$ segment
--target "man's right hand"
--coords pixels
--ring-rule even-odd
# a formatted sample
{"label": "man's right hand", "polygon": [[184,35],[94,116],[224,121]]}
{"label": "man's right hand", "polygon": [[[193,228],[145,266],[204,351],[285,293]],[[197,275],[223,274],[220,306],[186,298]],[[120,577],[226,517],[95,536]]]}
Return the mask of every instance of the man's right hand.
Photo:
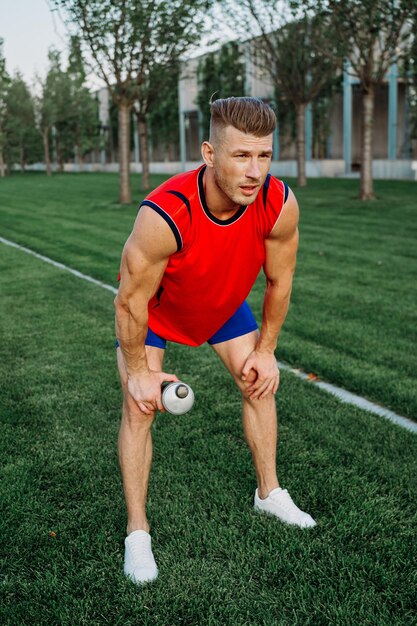
{"label": "man's right hand", "polygon": [[128,376],[128,391],[138,405],[139,409],[145,414],[149,415],[158,410],[165,412],[162,402],[161,386],[164,381],[177,382],[178,378],[174,375],[163,372],[157,372],[152,370],[148,370],[141,373]]}

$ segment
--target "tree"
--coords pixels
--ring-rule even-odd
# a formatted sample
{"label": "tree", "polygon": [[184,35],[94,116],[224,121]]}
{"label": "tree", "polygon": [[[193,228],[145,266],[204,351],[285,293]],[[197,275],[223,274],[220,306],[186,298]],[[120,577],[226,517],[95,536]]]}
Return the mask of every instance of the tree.
{"label": "tree", "polygon": [[24,174],[26,163],[36,161],[40,154],[38,136],[35,124],[35,117],[34,102],[29,90],[21,74],[17,73],[11,80],[8,89],[6,99],[6,119],[5,126],[7,139],[6,148],[6,158],[9,166],[18,161],[20,165],[21,172]]}
{"label": "tree", "polygon": [[35,109],[37,126],[42,137],[46,175],[50,176],[52,172],[50,152],[51,136],[52,130],[55,126],[57,119],[56,95],[59,91],[59,87],[61,71],[59,53],[51,48],[48,53],[49,64],[49,68],[44,82],[41,82],[41,95],[35,98]]}
{"label": "tree", "polygon": [[49,54],[50,68],[47,76],[46,85],[46,97],[50,104],[50,110],[52,117],[52,127],[54,155],[61,173],[64,169],[64,163],[73,156],[75,139],[74,138],[74,126],[72,106],[72,86],[70,76],[62,67],[60,53],[52,49]]}
{"label": "tree", "polygon": [[8,92],[10,84],[10,78],[6,70],[6,63],[3,54],[3,40],[0,38],[0,177],[5,177],[5,172],[4,149],[5,151],[7,137],[6,132],[7,110],[7,104]]}
{"label": "tree", "polygon": [[77,38],[71,38],[67,70],[62,69],[60,53],[52,48],[49,52],[49,69],[45,80],[42,84],[42,94],[36,101],[36,107],[38,127],[43,139],[44,153],[47,174],[51,174],[50,143],[52,133],[54,145],[54,150],[59,166],[59,170],[63,172],[64,162],[73,157],[75,150],[81,168],[85,154],[91,151],[98,143],[99,131],[98,108],[97,101],[85,85],[86,75],[79,45]]}
{"label": "tree", "polygon": [[[158,116],[161,123],[159,134],[171,122],[171,130],[175,113],[178,121],[178,90],[179,68],[179,59],[174,59],[167,65],[152,63],[138,89],[138,97],[133,108],[138,124],[138,132],[140,155],[142,166],[142,190],[150,189],[149,164],[149,125],[153,119],[155,129],[155,122]],[[163,120],[161,115],[156,112],[166,111],[166,115]]]}
{"label": "tree", "polygon": [[70,85],[70,97],[68,115],[73,142],[75,147],[80,168],[82,168],[85,155],[97,146],[99,138],[99,130],[98,107],[97,101],[91,94],[89,90],[85,85],[86,77],[86,72],[81,47],[81,43],[78,37],[74,36],[70,38],[70,47],[67,72]]}
{"label": "tree", "polygon": [[330,35],[331,23],[328,17],[323,12],[314,14],[303,1],[283,2],[279,0],[242,0],[238,1],[229,0],[228,7],[235,23],[240,24],[247,36],[251,35],[251,40],[246,43],[251,53],[251,60],[255,68],[275,85],[280,99],[277,103],[278,108],[283,104],[285,109],[289,104],[295,109],[296,121],[297,181],[299,186],[306,186],[305,159],[305,113],[307,105],[314,100],[334,76],[340,66],[340,61],[335,52],[334,38]]}
{"label": "tree", "polygon": [[76,28],[81,40],[88,49],[97,72],[106,83],[113,100],[117,104],[119,115],[119,146],[120,202],[131,203],[130,172],[130,120],[132,107],[135,102],[140,115],[146,115],[147,98],[150,93],[148,79],[156,73],[152,70],[157,66],[173,66],[184,52],[196,42],[204,27],[204,21],[200,15],[200,11],[209,7],[211,0],[123,0],[117,3],[113,0],[53,0],[55,6],[63,8],[68,21]]}
{"label": "tree", "polygon": [[415,0],[327,0],[320,3],[322,10],[326,12],[334,26],[341,55],[348,59],[354,73],[359,80],[363,94],[362,121],[362,160],[360,190],[360,199],[365,200],[374,198],[372,170],[373,146],[373,122],[375,89],[382,83],[391,64],[399,60],[406,52],[411,29],[407,27],[407,21],[415,6]]}
{"label": "tree", "polygon": [[409,53],[404,59],[403,73],[406,84],[406,90],[409,107],[410,121],[408,140],[417,140],[417,4],[410,19],[410,27],[413,34],[410,44]]}

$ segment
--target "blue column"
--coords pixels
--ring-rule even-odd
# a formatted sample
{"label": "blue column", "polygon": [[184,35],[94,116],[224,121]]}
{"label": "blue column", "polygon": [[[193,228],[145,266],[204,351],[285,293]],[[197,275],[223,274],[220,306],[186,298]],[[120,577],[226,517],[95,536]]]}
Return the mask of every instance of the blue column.
{"label": "blue column", "polygon": [[404,107],[403,130],[403,150],[402,159],[411,159],[411,134],[410,105],[409,92],[408,94],[409,86],[406,81],[404,97]]}
{"label": "blue column", "polygon": [[344,61],[343,89],[343,156],[345,163],[345,173],[351,173],[352,149],[352,84],[349,72],[350,66],[348,61]]}
{"label": "blue column", "polygon": [[388,75],[389,86],[388,101],[388,159],[395,160],[397,156],[397,122],[398,100],[398,68],[396,63],[393,63],[390,68]]}
{"label": "blue column", "polygon": [[308,103],[305,110],[305,130],[306,152],[306,160],[309,161],[312,159],[312,104]]}

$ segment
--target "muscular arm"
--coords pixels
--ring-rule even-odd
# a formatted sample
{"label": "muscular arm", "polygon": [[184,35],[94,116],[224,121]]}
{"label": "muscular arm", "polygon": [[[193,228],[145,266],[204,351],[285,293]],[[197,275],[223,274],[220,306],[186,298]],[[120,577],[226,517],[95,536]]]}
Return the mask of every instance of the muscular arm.
{"label": "muscular arm", "polygon": [[255,350],[248,358],[242,371],[243,380],[254,380],[254,375],[249,372],[254,369],[257,378],[252,382],[247,384],[247,390],[251,398],[258,399],[265,397],[269,393],[276,393],[279,382],[279,374],[274,353],[277,343],[279,334],[287,313],[289,305],[298,244],[298,220],[299,214],[298,205],[294,195],[290,189],[289,196],[279,220],[265,243],[266,249],[266,256],[264,268],[267,284],[264,298],[262,324],[259,338]]}
{"label": "muscular arm", "polygon": [[257,349],[273,353],[276,347],[279,334],[288,310],[296,261],[296,256],[298,245],[298,221],[299,213],[297,201],[291,189],[281,217],[270,236],[266,241],[266,258],[264,266],[264,271],[267,283],[263,306],[263,314],[261,331]]}
{"label": "muscular arm", "polygon": [[[144,206],[140,210],[132,232],[124,247],[121,264],[121,278],[118,293],[115,299],[116,323],[116,335],[124,358],[129,380],[129,390],[137,402],[144,401],[156,408],[160,408],[160,402],[155,399],[155,394],[160,394],[160,382],[153,379],[147,362],[145,348],[148,320],[148,304],[158,288],[169,258],[177,249],[175,238],[169,227],[161,217],[149,207]],[[146,397],[150,385],[152,399]],[[176,379],[176,377],[167,375],[165,379]]]}

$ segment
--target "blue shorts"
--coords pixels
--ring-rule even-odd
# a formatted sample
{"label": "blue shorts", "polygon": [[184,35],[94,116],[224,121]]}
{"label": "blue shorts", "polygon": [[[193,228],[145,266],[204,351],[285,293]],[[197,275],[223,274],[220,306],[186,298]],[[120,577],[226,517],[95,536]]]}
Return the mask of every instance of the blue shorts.
{"label": "blue shorts", "polygon": [[[246,300],[229,319],[208,341],[210,345],[219,343],[244,335],[258,329],[258,326],[251,310]],[[148,328],[147,336],[145,341],[145,345],[165,349],[167,341]],[[119,345],[116,340],[116,347]]]}

